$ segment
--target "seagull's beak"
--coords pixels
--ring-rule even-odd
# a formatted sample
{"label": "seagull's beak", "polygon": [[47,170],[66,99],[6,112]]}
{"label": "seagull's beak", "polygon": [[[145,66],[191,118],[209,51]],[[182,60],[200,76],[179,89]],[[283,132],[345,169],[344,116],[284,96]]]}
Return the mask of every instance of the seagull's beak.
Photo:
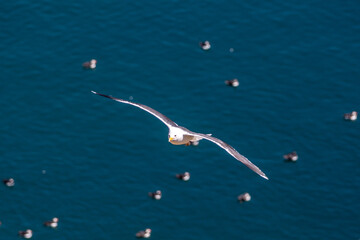
{"label": "seagull's beak", "polygon": [[169,142],[170,142],[175,139],[171,137],[169,138]]}

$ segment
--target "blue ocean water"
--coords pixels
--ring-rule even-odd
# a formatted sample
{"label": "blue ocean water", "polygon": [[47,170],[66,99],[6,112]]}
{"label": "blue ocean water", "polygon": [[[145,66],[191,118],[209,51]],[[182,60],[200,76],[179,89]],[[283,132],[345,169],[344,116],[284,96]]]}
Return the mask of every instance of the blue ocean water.
{"label": "blue ocean water", "polygon": [[[0,179],[14,177],[16,184],[14,188],[0,187],[0,239],[17,239],[17,231],[31,228],[34,233],[33,239],[134,239],[137,231],[150,226],[153,239],[360,239],[360,156],[359,121],[347,122],[342,119],[344,112],[360,111],[360,5],[358,1],[204,1],[191,2],[181,1],[29,1],[2,1],[0,11],[1,118]],[[230,144],[265,172],[271,180],[264,180],[212,143],[203,141],[196,147],[174,146],[167,142],[167,128],[154,117],[136,108],[93,95],[92,90],[145,104],[161,112],[179,124],[197,132],[210,133]],[[284,163],[282,155],[294,150],[298,151],[299,159],[296,163]],[[42,227],[43,222],[57,216],[60,220],[58,230]],[[83,70],[80,64],[92,58],[99,60],[94,71]],[[177,172],[191,172],[190,182],[181,182],[174,177]],[[159,201],[152,201],[146,193],[161,189],[164,197]],[[237,77],[241,85],[236,89],[226,87],[223,81]],[[252,197],[251,202],[239,204],[237,195],[248,191]],[[208,39],[212,45],[211,51],[202,51],[197,43]]]}

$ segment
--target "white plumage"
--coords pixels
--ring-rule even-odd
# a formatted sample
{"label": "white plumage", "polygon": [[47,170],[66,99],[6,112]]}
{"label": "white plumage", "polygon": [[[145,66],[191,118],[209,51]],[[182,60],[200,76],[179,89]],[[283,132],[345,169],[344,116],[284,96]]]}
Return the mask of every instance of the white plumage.
{"label": "white plumage", "polygon": [[129,104],[144,110],[148,112],[156,117],[164,123],[169,129],[169,133],[168,138],[169,138],[169,142],[175,145],[181,145],[186,144],[187,146],[191,142],[195,142],[204,139],[208,140],[216,144],[227,151],[230,155],[244,164],[262,177],[268,180],[268,178],[260,169],[239,153],[232,147],[226,143],[217,138],[213,137],[209,134],[205,134],[193,132],[183,127],[179,126],[174,122],[164,115],[157,111],[145,105],[141,104],[135,103],[121,99],[115,98],[114,97],[102,94],[92,91],[92,93],[114,100],[123,103]]}

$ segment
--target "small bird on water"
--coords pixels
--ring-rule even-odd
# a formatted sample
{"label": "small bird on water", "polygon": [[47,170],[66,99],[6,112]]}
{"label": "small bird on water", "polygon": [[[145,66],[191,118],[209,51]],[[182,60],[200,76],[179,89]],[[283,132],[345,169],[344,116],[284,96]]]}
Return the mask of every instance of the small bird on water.
{"label": "small bird on water", "polygon": [[18,232],[19,236],[24,237],[22,238],[28,239],[32,238],[33,234],[32,230],[30,229],[28,229],[24,231],[20,231]]}
{"label": "small bird on water", "polygon": [[353,121],[357,120],[357,115],[359,114],[355,111],[350,112],[352,113],[345,113],[344,115],[344,119],[347,120]]}
{"label": "small bird on water", "polygon": [[84,69],[95,69],[96,67],[97,60],[93,59],[89,60],[91,61],[85,62],[84,62],[82,66],[83,66]]}
{"label": "small bird on water", "polygon": [[238,79],[234,78],[236,79],[228,80],[227,81],[226,79],[225,84],[232,87],[238,87],[239,86],[239,82]]}
{"label": "small bird on water", "polygon": [[244,193],[238,196],[238,201],[242,203],[243,202],[247,202],[251,200],[251,198],[250,194],[246,192],[247,193]]}
{"label": "small bird on water", "polygon": [[188,181],[190,178],[190,173],[189,172],[185,172],[181,174],[176,174],[176,178],[177,178],[184,181]]}
{"label": "small bird on water", "polygon": [[151,230],[150,228],[146,228],[148,229],[142,230],[136,233],[136,237],[139,238],[149,238],[151,235]]}
{"label": "small bird on water", "polygon": [[298,155],[296,151],[293,151],[293,152],[283,155],[283,158],[287,161],[296,162],[298,159]]}
{"label": "small bird on water", "polygon": [[58,224],[59,219],[55,217],[53,218],[52,219],[52,220],[44,222],[44,226],[48,227],[55,228],[59,225]]}
{"label": "small bird on water", "polygon": [[4,179],[3,182],[7,187],[13,187],[15,184],[15,182],[13,178],[8,178],[10,179]]}
{"label": "small bird on water", "polygon": [[200,42],[199,44],[202,49],[205,50],[205,51],[210,49],[211,47],[210,42],[208,41],[203,41],[205,42]]}
{"label": "small bird on water", "polygon": [[185,145],[195,141],[199,141],[205,139],[210,141],[216,144],[227,151],[230,155],[244,164],[249,168],[258,174],[262,177],[268,180],[268,177],[256,166],[245,157],[239,153],[231,146],[217,138],[211,136],[211,134],[205,134],[193,132],[185,128],[180,126],[161,113],[145,105],[132,102],[106,95],[98,93],[94,91],[90,91],[93,93],[119,102],[128,104],[139,108],[153,115],[165,124],[169,129],[168,139],[171,144],[178,145]]}
{"label": "small bird on water", "polygon": [[162,192],[159,190],[158,190],[154,192],[149,192],[148,195],[152,198],[156,200],[160,200],[162,197]]}

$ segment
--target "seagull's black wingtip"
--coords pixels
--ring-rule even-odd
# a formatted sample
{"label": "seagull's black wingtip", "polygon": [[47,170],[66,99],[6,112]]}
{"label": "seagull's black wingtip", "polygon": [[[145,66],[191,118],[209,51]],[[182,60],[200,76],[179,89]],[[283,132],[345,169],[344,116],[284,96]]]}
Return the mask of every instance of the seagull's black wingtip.
{"label": "seagull's black wingtip", "polygon": [[97,95],[101,96],[115,100],[113,97],[99,93],[95,92],[96,91],[91,91],[92,93]]}

